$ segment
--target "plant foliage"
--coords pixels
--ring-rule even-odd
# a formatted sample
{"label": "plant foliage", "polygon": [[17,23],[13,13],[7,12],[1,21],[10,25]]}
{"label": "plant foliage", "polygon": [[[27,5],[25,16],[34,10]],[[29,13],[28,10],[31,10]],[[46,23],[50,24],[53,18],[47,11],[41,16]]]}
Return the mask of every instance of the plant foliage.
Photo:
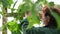
{"label": "plant foliage", "polygon": [[[18,14],[16,15],[15,14],[13,15],[14,18],[17,19],[7,23],[6,25],[4,25],[4,28],[7,28],[8,27],[8,29],[12,32],[12,34],[21,34],[22,31],[21,24],[19,25],[19,24],[17,24],[17,22],[16,22],[18,19],[21,22],[22,20],[25,20],[23,18],[25,16],[25,14],[27,11],[30,11],[31,12],[31,16],[29,16],[27,19],[29,23],[29,24],[28,26],[27,29],[31,29],[33,27],[34,24],[40,24],[40,19],[39,19],[39,16],[38,16],[39,14],[38,12],[39,12],[39,10],[35,10],[39,8],[36,8],[38,4],[41,4],[42,7],[41,8],[43,7],[43,5],[48,5],[49,8],[50,9],[50,7],[51,7],[55,5],[54,2],[50,2],[50,3],[47,2],[47,0],[37,0],[34,4],[31,0],[23,0],[23,2],[26,2],[19,5],[17,10],[16,9],[14,9],[15,5],[16,5],[17,1],[14,3],[13,8],[10,8],[12,3],[13,4],[13,0],[0,0],[0,4],[2,4],[3,7],[2,7],[2,12],[0,12],[0,14],[4,13],[6,10],[3,9],[10,8],[12,12],[12,15],[14,12],[13,11],[16,10],[17,12],[16,13]],[[60,15],[57,14],[57,13],[53,12],[52,10],[51,13],[54,16],[57,22],[58,27],[57,28],[60,29]],[[39,7],[40,8],[40,7]],[[5,15],[5,14],[4,15]],[[37,31],[37,30],[36,31]]]}

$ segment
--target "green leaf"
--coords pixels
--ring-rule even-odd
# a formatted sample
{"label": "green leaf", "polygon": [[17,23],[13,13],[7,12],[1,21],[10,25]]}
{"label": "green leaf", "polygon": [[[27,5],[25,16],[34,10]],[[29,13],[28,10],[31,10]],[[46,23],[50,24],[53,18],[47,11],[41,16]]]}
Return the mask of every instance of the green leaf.
{"label": "green leaf", "polygon": [[57,22],[57,28],[60,29],[60,15],[57,13],[53,11],[50,13],[53,15]]}
{"label": "green leaf", "polygon": [[14,20],[12,21],[7,23],[7,25],[8,29],[12,31],[13,33],[13,31],[17,31],[18,29],[18,25],[16,21]]}
{"label": "green leaf", "polygon": [[31,4],[25,3],[24,4],[20,4],[17,10],[17,12],[19,15],[20,20],[22,20],[21,17],[22,19],[25,15],[25,12],[28,11],[32,10],[31,9]]}
{"label": "green leaf", "polygon": [[34,24],[40,24],[40,21],[38,15],[38,11],[37,13],[35,4],[32,4],[32,8],[30,12],[31,12],[31,16],[28,17],[29,24],[27,28],[28,29],[32,28]]}
{"label": "green leaf", "polygon": [[47,1],[45,0],[43,2],[43,4],[47,4]]}
{"label": "green leaf", "polygon": [[8,7],[9,8],[13,2],[12,0],[1,0],[2,3],[5,8]]}
{"label": "green leaf", "polygon": [[40,24],[40,21],[37,16],[29,16],[28,18],[29,24],[27,28],[27,29],[31,29],[32,28],[34,24]]}
{"label": "green leaf", "polygon": [[49,2],[49,5],[50,7],[55,5],[54,2]]}
{"label": "green leaf", "polygon": [[13,4],[13,0],[8,0],[10,4]]}
{"label": "green leaf", "polygon": [[6,0],[2,0],[2,3],[4,7],[8,7],[6,6],[10,5],[8,1]]}
{"label": "green leaf", "polygon": [[23,34],[18,30],[13,32],[11,33],[13,34]]}
{"label": "green leaf", "polygon": [[12,34],[21,34],[22,29],[21,28],[20,24],[17,24],[16,20],[13,20],[7,23],[8,30],[9,29],[10,30]]}
{"label": "green leaf", "polygon": [[15,10],[17,9],[11,8],[11,11],[13,14],[14,10]]}

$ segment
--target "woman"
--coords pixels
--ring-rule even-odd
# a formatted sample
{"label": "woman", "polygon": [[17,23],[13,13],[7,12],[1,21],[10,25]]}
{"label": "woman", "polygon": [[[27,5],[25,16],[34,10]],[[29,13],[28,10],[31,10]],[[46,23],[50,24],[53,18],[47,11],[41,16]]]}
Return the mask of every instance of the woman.
{"label": "woman", "polygon": [[[40,14],[42,22],[43,21],[45,25],[44,27],[38,27],[36,28],[34,27],[28,30],[23,29],[26,28],[27,28],[28,24],[28,20],[25,20],[23,21],[24,23],[22,26],[23,30],[23,34],[57,34],[57,29],[56,31],[57,25],[57,23],[53,15],[51,14],[49,9],[47,8],[49,7],[44,7],[42,13]],[[57,12],[59,16],[59,14],[60,14],[58,9],[53,7],[52,6],[51,10]],[[26,16],[29,16],[31,14],[28,12],[27,11]],[[25,23],[25,22],[26,22],[27,23]],[[26,26],[26,27],[25,28],[25,26]],[[52,32],[51,33],[51,31],[52,31]]]}
{"label": "woman", "polygon": [[[43,11],[41,15],[41,18],[45,25],[44,27],[51,28],[57,28],[57,23],[54,17],[51,13],[49,9],[48,8],[48,7],[45,6],[43,9]],[[59,16],[60,12],[59,9],[52,7],[51,9],[50,7],[51,10],[57,13],[58,13]]]}

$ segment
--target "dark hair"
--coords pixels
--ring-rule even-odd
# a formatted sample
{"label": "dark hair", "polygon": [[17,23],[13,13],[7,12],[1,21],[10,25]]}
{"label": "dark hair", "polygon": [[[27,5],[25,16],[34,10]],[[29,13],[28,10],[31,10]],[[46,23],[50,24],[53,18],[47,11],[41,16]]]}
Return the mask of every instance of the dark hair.
{"label": "dark hair", "polygon": [[[50,18],[49,24],[44,27],[48,27],[57,28],[57,24],[56,20],[52,14],[51,14],[49,9],[48,9],[46,6],[44,10],[43,8],[43,12],[45,13],[45,17],[49,16]],[[58,11],[60,10],[53,8],[50,9],[52,10],[59,14],[60,16],[60,13]]]}

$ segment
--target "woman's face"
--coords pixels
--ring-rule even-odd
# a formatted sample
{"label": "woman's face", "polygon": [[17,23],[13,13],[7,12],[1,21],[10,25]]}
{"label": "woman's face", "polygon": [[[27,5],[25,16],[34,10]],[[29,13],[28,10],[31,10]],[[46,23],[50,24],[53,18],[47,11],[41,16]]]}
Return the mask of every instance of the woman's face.
{"label": "woman's face", "polygon": [[44,21],[42,22],[46,25],[45,26],[49,24],[50,18],[49,16],[45,16],[45,13],[43,11],[41,14],[41,21]]}

